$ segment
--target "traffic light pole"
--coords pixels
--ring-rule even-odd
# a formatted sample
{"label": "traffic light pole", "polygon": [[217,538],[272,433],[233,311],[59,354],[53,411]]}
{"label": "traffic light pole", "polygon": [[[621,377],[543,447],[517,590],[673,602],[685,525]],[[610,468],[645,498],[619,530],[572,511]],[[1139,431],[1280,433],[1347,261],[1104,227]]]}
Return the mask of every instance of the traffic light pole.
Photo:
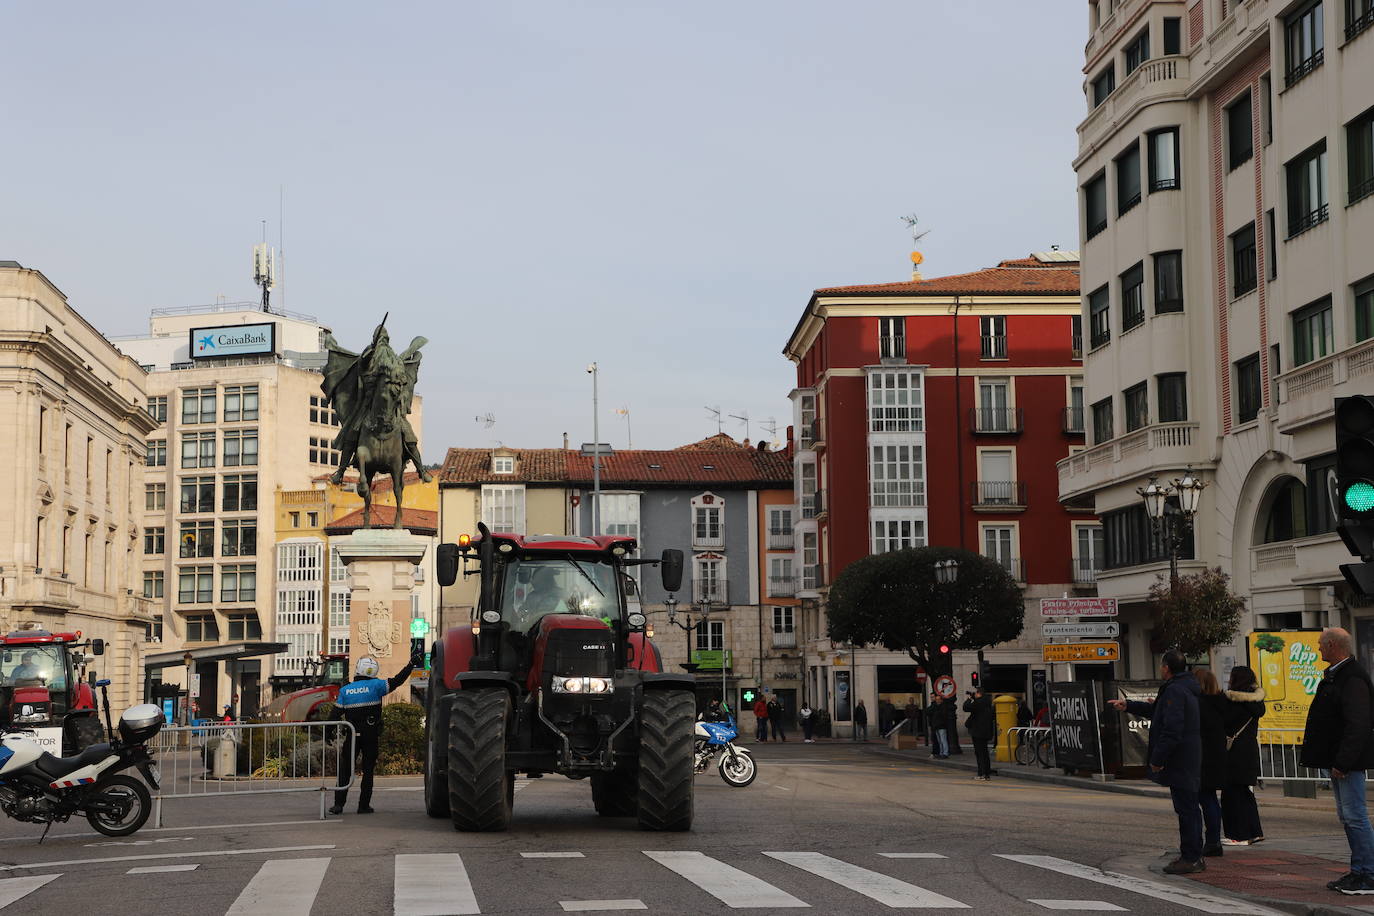
{"label": "traffic light pole", "polygon": [[1335,399],[1334,411],[1336,446],[1336,504],[1337,530],[1348,551],[1362,561],[1339,566],[1343,576],[1357,594],[1366,597],[1374,596],[1374,396],[1358,395]]}

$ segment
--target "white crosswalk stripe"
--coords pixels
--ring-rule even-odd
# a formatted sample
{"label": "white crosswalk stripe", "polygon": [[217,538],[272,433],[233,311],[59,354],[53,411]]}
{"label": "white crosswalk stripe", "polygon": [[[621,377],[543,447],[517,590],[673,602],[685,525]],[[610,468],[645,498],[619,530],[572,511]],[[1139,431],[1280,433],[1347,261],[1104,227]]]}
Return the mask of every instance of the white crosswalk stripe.
{"label": "white crosswalk stripe", "polygon": [[817,852],[764,852],[763,854],[840,885],[893,908],[968,908],[968,905],[940,894]]}
{"label": "white crosswalk stripe", "polygon": [[464,916],[481,913],[465,867],[459,854],[447,853],[443,854],[402,854],[395,857],[394,890],[394,916]]}
{"label": "white crosswalk stripe", "polygon": [[1087,912],[1123,912],[1125,908],[1104,901],[1080,900],[1029,899],[1028,902],[1053,910]]}
{"label": "white crosswalk stripe", "polygon": [[47,875],[4,879],[0,879],[0,909],[19,900],[50,882],[60,877],[60,874]]}
{"label": "white crosswalk stripe", "polygon": [[732,908],[808,908],[808,904],[748,873],[698,852],[680,851],[653,852],[645,851],[645,855],[675,872]]}
{"label": "white crosswalk stripe", "polygon": [[1186,886],[1179,884],[1167,884],[1123,874],[1105,871],[1052,856],[998,854],[997,857],[1128,891],[1204,912],[1240,916],[1279,916],[1279,911],[1246,902],[1188,890]]}
{"label": "white crosswalk stripe", "polygon": [[330,863],[331,858],[307,858],[269,861],[263,864],[228,910],[226,916],[308,916]]}

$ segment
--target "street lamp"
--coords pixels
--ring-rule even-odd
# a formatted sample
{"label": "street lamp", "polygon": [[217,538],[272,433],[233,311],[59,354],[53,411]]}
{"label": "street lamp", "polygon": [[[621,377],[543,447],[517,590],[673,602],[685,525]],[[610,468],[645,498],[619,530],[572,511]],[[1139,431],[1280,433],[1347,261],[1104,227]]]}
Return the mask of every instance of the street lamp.
{"label": "street lamp", "polygon": [[600,494],[600,475],[601,469],[600,458],[598,386],[599,370],[597,362],[591,362],[585,370],[592,375],[593,385],[593,458],[594,484],[592,514],[593,535],[601,535],[601,530],[599,494]]}
{"label": "street lamp", "polygon": [[946,585],[954,583],[957,579],[959,560],[952,558],[936,561],[934,565],[936,581],[942,585]]}
{"label": "street lamp", "polygon": [[[1151,478],[1147,486],[1136,490],[1142,499],[1153,530],[1163,541],[1168,550],[1170,566],[1170,590],[1174,590],[1178,577],[1178,553],[1193,527],[1193,521],[1200,508],[1201,491],[1208,485],[1188,467],[1181,478],[1175,478],[1171,484],[1160,484],[1156,478]],[[1171,505],[1168,501],[1170,496],[1178,496],[1178,506]]]}
{"label": "street lamp", "polygon": [[[685,624],[677,620],[677,598],[671,594],[665,600],[668,616],[668,623],[685,631],[687,635],[688,655],[690,664],[692,659],[691,634],[705,629],[710,621],[711,600],[700,601],[687,612]],[[722,648],[721,665],[721,700],[726,703],[726,669],[724,653]],[[699,618],[694,624],[692,616],[694,610]]]}
{"label": "street lamp", "polygon": [[186,701],[184,713],[185,725],[191,724],[190,714],[192,698],[192,667],[194,658],[191,652],[188,651],[183,654],[183,661],[186,668]]}

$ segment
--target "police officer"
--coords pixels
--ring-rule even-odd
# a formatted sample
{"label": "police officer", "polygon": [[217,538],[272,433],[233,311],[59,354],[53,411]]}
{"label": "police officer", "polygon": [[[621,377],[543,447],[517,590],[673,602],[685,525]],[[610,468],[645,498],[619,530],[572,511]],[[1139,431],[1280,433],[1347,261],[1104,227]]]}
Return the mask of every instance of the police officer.
{"label": "police officer", "polygon": [[[413,652],[407,665],[392,678],[385,681],[377,676],[380,669],[377,661],[370,657],[360,658],[356,666],[354,680],[340,688],[337,703],[339,709],[355,731],[354,745],[347,756],[348,770],[339,772],[339,783],[347,783],[356,755],[362,753],[362,770],[358,814],[371,814],[374,810],[370,805],[375,767],[378,760],[382,699],[407,681],[412,669],[423,662],[423,654],[418,649]],[[342,814],[348,793],[346,788],[335,791],[335,804],[329,811],[333,814]]]}

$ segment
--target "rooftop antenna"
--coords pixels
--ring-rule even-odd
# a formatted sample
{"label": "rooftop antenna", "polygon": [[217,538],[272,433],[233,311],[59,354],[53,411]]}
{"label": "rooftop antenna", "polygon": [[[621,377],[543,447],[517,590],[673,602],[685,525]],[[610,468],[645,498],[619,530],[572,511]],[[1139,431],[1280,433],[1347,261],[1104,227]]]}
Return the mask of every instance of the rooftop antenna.
{"label": "rooftop antenna", "polygon": [[713,407],[707,405],[704,409],[714,418],[717,426],[717,434],[719,435],[723,430],[722,412],[719,406]]}
{"label": "rooftop antenna", "polygon": [[496,424],[496,418],[493,412],[488,412],[484,414],[474,417],[474,422],[482,424],[484,429],[490,429]]}
{"label": "rooftop antenna", "polygon": [[615,410],[615,413],[624,417],[627,424],[627,448],[633,450],[632,433],[630,415],[630,411],[627,405]]}
{"label": "rooftop antenna", "polygon": [[777,438],[777,420],[771,416],[768,420],[761,423],[761,427],[768,433],[771,444],[775,447],[779,445]]}
{"label": "rooftop antenna", "polygon": [[253,280],[256,285],[260,286],[262,291],[261,308],[262,312],[270,312],[269,303],[270,291],[276,283],[275,251],[264,241],[254,246],[253,253]]}
{"label": "rooftop antenna", "polygon": [[731,419],[735,419],[743,424],[745,428],[745,439],[750,440],[750,418],[747,410],[743,410],[740,415],[730,415]]}
{"label": "rooftop antenna", "polygon": [[912,234],[913,248],[910,257],[913,266],[911,278],[914,281],[921,281],[922,277],[919,271],[919,266],[924,260],[923,254],[914,248],[931,230],[917,231],[918,219],[914,214],[901,217],[902,221],[905,222]]}

